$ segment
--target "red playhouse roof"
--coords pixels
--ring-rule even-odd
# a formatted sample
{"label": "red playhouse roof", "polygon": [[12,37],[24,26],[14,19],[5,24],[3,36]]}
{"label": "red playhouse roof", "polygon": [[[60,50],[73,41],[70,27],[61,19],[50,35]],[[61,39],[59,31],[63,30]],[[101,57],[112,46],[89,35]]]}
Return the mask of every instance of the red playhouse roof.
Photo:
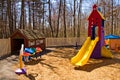
{"label": "red playhouse roof", "polygon": [[104,16],[102,15],[100,11],[98,11],[96,3],[94,6],[93,4],[93,9],[89,17],[88,16],[88,20],[92,18],[94,18],[98,17],[104,20],[105,20]]}

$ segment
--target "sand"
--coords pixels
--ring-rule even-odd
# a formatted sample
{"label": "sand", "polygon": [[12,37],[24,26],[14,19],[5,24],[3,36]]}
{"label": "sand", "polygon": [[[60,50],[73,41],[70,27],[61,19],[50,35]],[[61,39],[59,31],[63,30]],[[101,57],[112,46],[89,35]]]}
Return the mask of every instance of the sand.
{"label": "sand", "polygon": [[[73,48],[54,48],[50,49],[46,52],[48,54],[43,55],[42,58],[34,59],[31,61],[25,64],[25,68],[27,69],[27,74],[25,75],[18,75],[18,79],[21,80],[120,80],[120,53],[113,53],[114,57],[114,59],[101,58],[99,59],[90,59],[86,65],[82,67],[76,67],[70,63],[70,59],[74,56],[75,56],[78,50],[77,50]],[[16,64],[14,68],[16,68],[19,66],[17,65]]]}

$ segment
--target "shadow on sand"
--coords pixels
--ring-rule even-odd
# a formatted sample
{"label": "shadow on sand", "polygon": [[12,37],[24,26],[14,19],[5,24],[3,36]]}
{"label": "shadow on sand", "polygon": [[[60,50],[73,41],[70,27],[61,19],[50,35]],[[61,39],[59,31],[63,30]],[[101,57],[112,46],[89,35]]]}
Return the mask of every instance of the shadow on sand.
{"label": "shadow on sand", "polygon": [[38,59],[32,59],[31,61],[27,62],[25,62],[25,65],[34,65],[40,63],[40,62],[46,60],[41,58],[40,58]]}
{"label": "shadow on sand", "polygon": [[46,62],[41,62],[39,63],[48,67],[53,71],[56,73],[54,69],[56,68],[58,67],[56,67],[51,64],[45,63]]}
{"label": "shadow on sand", "polygon": [[32,74],[27,74],[29,75],[25,74],[26,78],[27,77],[31,80],[37,80],[34,78],[38,76],[38,74],[36,73],[30,73]]}
{"label": "shadow on sand", "polygon": [[105,58],[100,58],[102,59],[96,59],[92,62],[87,62],[89,63],[85,65],[81,67],[82,66],[76,67],[75,66],[75,70],[81,70],[85,71],[90,72],[95,69],[101,67],[105,66],[117,68],[120,69],[120,66],[113,65],[111,66],[111,64],[120,64],[120,59],[118,58],[109,59]]}
{"label": "shadow on sand", "polygon": [[56,48],[55,51],[54,49],[52,54],[48,54],[48,56],[51,56],[60,58],[71,59],[72,56],[73,58],[74,54],[75,56],[78,51],[78,50],[73,47],[63,47],[65,48],[60,47],[58,48]]}

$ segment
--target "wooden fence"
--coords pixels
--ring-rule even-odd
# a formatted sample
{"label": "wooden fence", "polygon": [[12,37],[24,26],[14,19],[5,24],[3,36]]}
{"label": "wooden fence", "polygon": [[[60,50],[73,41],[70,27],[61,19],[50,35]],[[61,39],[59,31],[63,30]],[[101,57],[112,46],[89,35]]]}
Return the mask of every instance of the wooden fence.
{"label": "wooden fence", "polygon": [[[76,46],[76,42],[77,44],[78,45],[82,45],[86,38],[84,37],[79,38],[75,37],[76,38],[46,38],[46,47],[51,47],[64,46]],[[11,52],[11,45],[10,41],[11,43],[10,39],[11,38],[7,39],[0,39],[0,57],[5,55],[9,55]]]}
{"label": "wooden fence", "polygon": [[0,39],[0,57],[8,55],[11,53],[11,49],[10,42],[10,38],[8,39]]}
{"label": "wooden fence", "polygon": [[80,37],[82,38],[74,37],[76,38],[72,37],[74,38],[46,38],[46,47],[50,47],[61,46],[75,46],[77,42],[77,45],[82,45],[82,44],[85,40],[87,38],[82,37],[84,38]]}

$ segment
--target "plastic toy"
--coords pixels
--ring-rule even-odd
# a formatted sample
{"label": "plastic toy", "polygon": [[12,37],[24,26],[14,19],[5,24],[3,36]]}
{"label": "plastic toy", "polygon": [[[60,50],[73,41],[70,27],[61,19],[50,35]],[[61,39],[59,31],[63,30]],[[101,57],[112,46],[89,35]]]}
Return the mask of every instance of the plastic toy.
{"label": "plastic toy", "polygon": [[24,52],[23,53],[23,61],[28,62],[30,62],[28,61],[32,58],[31,57],[35,56],[37,58],[39,55],[41,58],[40,52],[43,50],[39,47],[35,47],[37,48],[25,48]]}
{"label": "plastic toy", "polygon": [[24,65],[23,61],[27,61],[30,60],[30,56],[37,54],[38,54],[42,51],[40,47],[32,48],[25,48],[25,51],[24,49],[24,45],[22,43],[20,51],[19,60],[20,68],[15,71],[16,74],[26,74],[26,69],[22,66]]}
{"label": "plastic toy", "polygon": [[88,19],[89,22],[88,25],[89,23],[88,28],[88,36],[85,42],[82,47],[78,52],[76,56],[75,56],[71,59],[71,63],[77,66],[84,66],[86,64],[90,57],[93,58],[99,58],[104,57],[113,58],[113,56],[109,50],[108,51],[104,45],[104,23],[105,19],[99,10],[98,9],[96,4],[95,6],[94,4],[93,9]]}
{"label": "plastic toy", "polygon": [[22,44],[19,57],[19,63],[20,61],[19,65],[20,63],[20,68],[15,71],[16,74],[26,74],[26,70],[23,66],[22,56],[23,54],[24,45]]}

